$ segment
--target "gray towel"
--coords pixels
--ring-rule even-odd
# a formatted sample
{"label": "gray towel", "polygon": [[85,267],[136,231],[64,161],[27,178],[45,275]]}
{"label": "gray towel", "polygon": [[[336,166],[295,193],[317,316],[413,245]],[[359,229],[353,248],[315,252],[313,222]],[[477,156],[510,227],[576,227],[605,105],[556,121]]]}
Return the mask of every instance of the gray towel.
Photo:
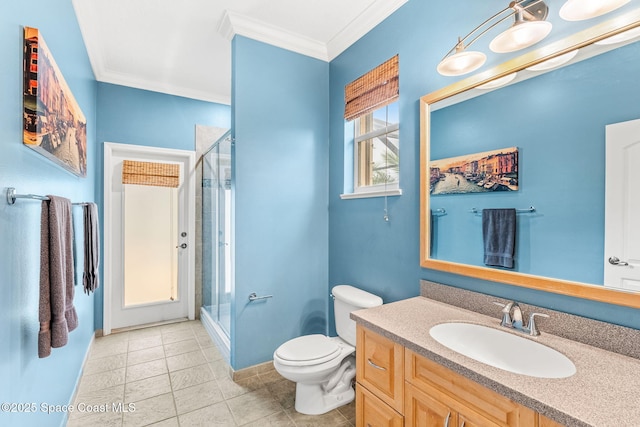
{"label": "gray towel", "polygon": [[516,209],[484,209],[482,212],[482,222],[484,249],[484,263],[487,265],[509,268],[514,268],[514,262],[515,243],[516,233]]}
{"label": "gray towel", "polygon": [[99,285],[99,273],[98,275],[100,251],[99,250],[99,233],[97,205],[94,203],[88,203],[83,206],[84,240],[84,262],[83,285],[84,291],[87,295],[95,291]]}
{"label": "gray towel", "polygon": [[68,333],[78,327],[78,320],[76,311],[73,305],[74,285],[73,250],[73,224],[71,208],[71,201],[65,198],[54,196],[47,196],[50,200],[42,202],[41,223],[41,258],[39,312],[40,330],[38,340],[38,354],[40,358],[50,356],[51,348],[63,347],[68,341]]}

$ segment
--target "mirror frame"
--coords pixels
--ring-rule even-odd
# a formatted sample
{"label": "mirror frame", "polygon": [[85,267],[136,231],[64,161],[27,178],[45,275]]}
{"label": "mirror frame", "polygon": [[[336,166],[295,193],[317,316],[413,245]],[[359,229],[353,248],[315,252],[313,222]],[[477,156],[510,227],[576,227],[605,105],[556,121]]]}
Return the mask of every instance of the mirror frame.
{"label": "mirror frame", "polygon": [[640,309],[640,292],[636,293],[597,285],[558,279],[530,274],[439,260],[430,258],[430,197],[428,177],[430,153],[430,113],[432,104],[454,96],[480,85],[534,65],[576,49],[581,48],[611,36],[640,26],[640,8],[596,25],[566,38],[529,52],[487,70],[445,87],[420,98],[420,258],[420,264],[423,268],[533,289],[606,303]]}

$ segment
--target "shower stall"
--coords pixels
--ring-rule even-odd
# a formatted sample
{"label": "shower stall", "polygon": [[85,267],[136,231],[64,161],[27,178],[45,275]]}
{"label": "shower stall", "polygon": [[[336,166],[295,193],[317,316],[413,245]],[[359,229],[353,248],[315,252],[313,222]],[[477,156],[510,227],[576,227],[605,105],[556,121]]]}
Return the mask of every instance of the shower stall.
{"label": "shower stall", "polygon": [[225,357],[229,362],[231,329],[231,298],[233,285],[232,218],[232,188],[231,184],[232,170],[232,142],[231,133],[229,130],[215,142],[205,153],[202,158],[202,294],[201,320]]}

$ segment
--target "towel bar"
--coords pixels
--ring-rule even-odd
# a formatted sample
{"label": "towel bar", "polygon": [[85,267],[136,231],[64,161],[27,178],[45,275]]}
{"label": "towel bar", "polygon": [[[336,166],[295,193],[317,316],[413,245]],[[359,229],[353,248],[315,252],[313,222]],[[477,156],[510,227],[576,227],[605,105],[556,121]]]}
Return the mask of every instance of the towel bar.
{"label": "towel bar", "polygon": [[[24,199],[39,200],[46,201],[50,199],[46,196],[31,194],[16,194],[15,188],[9,187],[6,191],[6,199],[8,204],[11,205],[15,204],[16,200],[20,198]],[[77,203],[71,203],[74,205],[87,205],[87,202],[79,202]]]}
{"label": "towel bar", "polygon": [[[525,209],[516,209],[516,213],[529,213],[534,212],[536,211],[535,207],[531,206],[529,208]],[[478,210],[478,209],[474,207],[469,210],[469,214],[470,213],[478,214],[481,213],[481,210]]]}
{"label": "towel bar", "polygon": [[250,302],[256,301],[257,300],[261,300],[271,298],[273,297],[273,295],[257,296],[257,294],[255,293],[251,293],[248,298]]}

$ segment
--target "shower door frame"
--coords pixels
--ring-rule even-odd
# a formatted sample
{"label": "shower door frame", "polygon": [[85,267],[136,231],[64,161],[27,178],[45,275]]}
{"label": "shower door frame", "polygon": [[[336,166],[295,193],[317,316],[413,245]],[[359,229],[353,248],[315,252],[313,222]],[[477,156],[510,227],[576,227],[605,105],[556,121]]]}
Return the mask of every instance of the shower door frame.
{"label": "shower door frame", "polygon": [[[220,158],[228,159],[228,166],[233,167],[233,142],[230,131],[226,131],[202,156],[203,160],[203,180],[205,176],[204,165],[206,161],[205,157],[213,154],[216,159],[215,169],[216,181],[215,195],[212,193],[212,201],[215,205],[215,213],[211,219],[213,227],[211,235],[211,246],[213,259],[212,286],[211,293],[216,302],[215,306],[216,316],[206,310],[204,304],[201,308],[202,315],[208,317],[211,321],[211,325],[207,322],[203,322],[206,329],[212,326],[213,330],[209,331],[215,341],[222,346],[225,359],[229,359],[225,352],[230,351],[232,331],[231,310],[230,306],[229,321],[226,325],[220,322],[220,273],[220,253],[228,244],[228,254],[224,258],[228,263],[228,271],[225,267],[225,276],[229,283],[225,280],[224,285],[230,288],[230,299],[229,304],[232,305],[234,283],[233,240],[233,201],[229,200],[231,211],[222,213],[224,219],[229,213],[231,222],[230,230],[225,229],[224,242],[220,241],[219,229],[220,225],[220,195],[221,189],[219,183],[221,177],[220,164]],[[230,154],[220,154],[220,146],[225,142],[229,144]],[[229,235],[225,232],[229,231]]]}

